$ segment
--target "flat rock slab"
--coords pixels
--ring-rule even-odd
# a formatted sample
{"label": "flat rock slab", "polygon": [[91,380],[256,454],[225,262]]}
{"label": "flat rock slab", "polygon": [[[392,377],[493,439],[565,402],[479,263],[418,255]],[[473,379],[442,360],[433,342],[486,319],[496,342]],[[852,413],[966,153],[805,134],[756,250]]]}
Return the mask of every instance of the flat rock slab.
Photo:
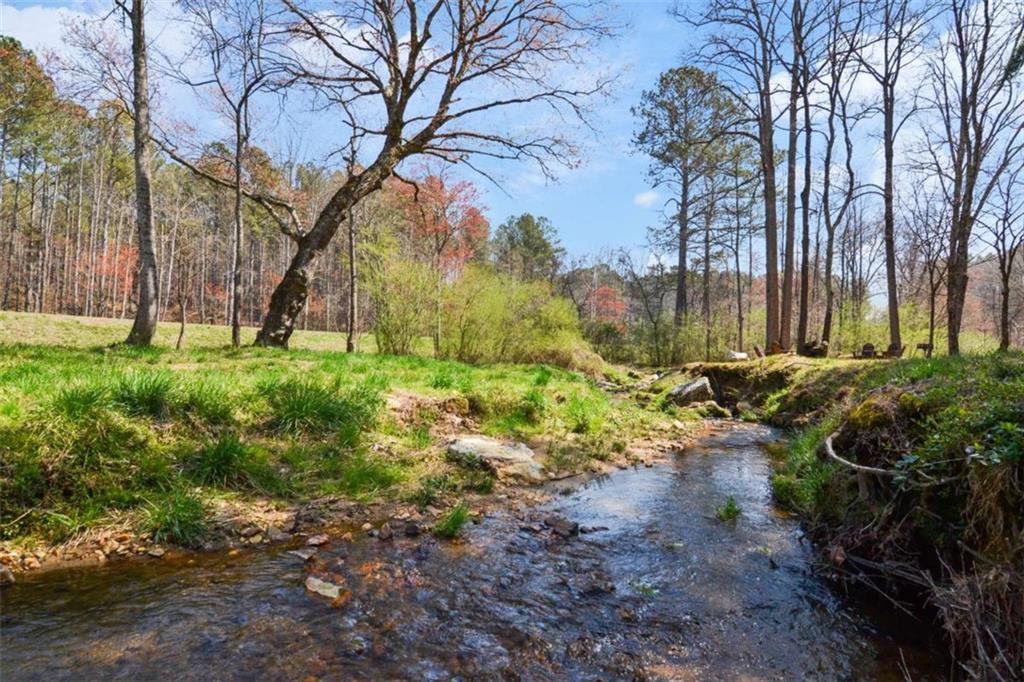
{"label": "flat rock slab", "polygon": [[671,389],[666,397],[673,403],[678,406],[683,407],[698,402],[713,401],[715,396],[709,381],[707,377],[702,376],[694,381],[681,384]]}
{"label": "flat rock slab", "polygon": [[462,467],[487,469],[502,479],[511,479],[533,483],[542,482],[547,480],[542,467],[536,460],[533,451],[523,443],[507,443],[488,437],[475,435],[458,437],[448,445],[447,458]]}

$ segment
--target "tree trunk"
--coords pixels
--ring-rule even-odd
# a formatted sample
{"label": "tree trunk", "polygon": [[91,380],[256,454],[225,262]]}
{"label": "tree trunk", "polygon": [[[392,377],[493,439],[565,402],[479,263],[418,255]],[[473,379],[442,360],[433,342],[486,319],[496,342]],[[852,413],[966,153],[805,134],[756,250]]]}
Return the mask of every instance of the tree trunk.
{"label": "tree trunk", "polygon": [[809,253],[810,249],[810,207],[812,156],[812,146],[809,92],[810,79],[808,66],[802,54],[802,79],[801,84],[804,119],[804,162],[803,185],[801,196],[801,220],[802,224],[800,290],[800,301],[797,340],[797,352],[804,352],[807,341],[810,289]]}
{"label": "tree trunk", "polygon": [[[688,314],[688,250],[689,228],[689,173],[684,170],[681,180],[680,205],[678,220],[678,259],[676,283],[676,295],[674,311],[674,329],[678,332],[682,327]],[[676,360],[680,359],[677,355]]]}
{"label": "tree trunk", "polygon": [[1001,276],[1001,295],[1000,318],[1000,338],[999,351],[1005,351],[1009,350],[1010,344],[1010,317],[1009,313],[1011,289],[1010,284],[1011,275],[1010,268],[1012,265],[1013,254],[1011,254],[1008,264]]}
{"label": "tree trunk", "polygon": [[287,348],[297,317],[302,311],[309,294],[309,284],[316,258],[328,246],[350,210],[363,198],[379,189],[403,157],[415,151],[402,144],[399,132],[391,132],[376,160],[361,173],[349,176],[345,183],[336,191],[321,211],[311,229],[302,236],[294,239],[297,245],[296,253],[272,295],[266,316],[256,338],[255,345]]}
{"label": "tree trunk", "polygon": [[358,313],[357,306],[358,300],[357,281],[356,242],[354,212],[350,207],[348,217],[348,242],[347,246],[349,266],[349,287],[347,323],[346,351],[350,353],[355,351],[356,328],[358,321]]}
{"label": "tree trunk", "polygon": [[133,70],[134,81],[133,104],[135,109],[134,124],[134,150],[135,186],[139,258],[139,264],[137,276],[138,298],[136,313],[132,329],[126,341],[128,345],[149,346],[156,332],[159,292],[157,282],[157,266],[153,243],[154,229],[152,206],[149,150],[149,118],[147,52],[144,28],[144,0],[133,0],[131,9]]}
{"label": "tree trunk", "polygon": [[884,146],[885,166],[884,189],[884,232],[888,301],[888,313],[891,350],[898,351],[902,345],[900,327],[896,269],[895,238],[893,162],[895,137],[894,122],[895,95],[891,90],[885,95],[884,112]]}
{"label": "tree trunk", "polygon": [[798,132],[797,128],[798,112],[797,106],[799,90],[798,85],[799,80],[798,69],[802,24],[800,0],[793,0],[793,62],[790,72],[790,83],[788,121],[787,176],[784,251],[782,305],[780,327],[780,345],[787,350],[791,347],[792,322],[794,290],[796,210],[796,165]]}
{"label": "tree trunk", "polygon": [[242,203],[241,171],[243,144],[241,114],[236,109],[235,116],[235,133],[236,137],[234,165],[234,245],[232,265],[232,280],[231,331],[232,347],[240,347],[241,308],[243,292],[242,285],[241,264],[243,245],[243,226]]}

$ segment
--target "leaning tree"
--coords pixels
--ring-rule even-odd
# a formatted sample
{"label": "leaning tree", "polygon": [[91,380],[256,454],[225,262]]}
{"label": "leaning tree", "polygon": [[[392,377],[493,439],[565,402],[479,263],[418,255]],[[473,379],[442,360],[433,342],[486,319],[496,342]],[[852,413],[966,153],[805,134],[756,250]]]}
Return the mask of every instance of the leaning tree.
{"label": "leaning tree", "polygon": [[423,155],[465,165],[490,178],[494,160],[530,160],[548,175],[556,163],[572,161],[578,151],[568,137],[557,132],[568,119],[585,122],[589,100],[606,89],[610,81],[586,62],[593,46],[612,32],[595,0],[428,0],[339,0],[329,10],[313,0],[282,0],[289,14],[290,51],[286,61],[289,82],[309,88],[320,108],[334,109],[340,116],[338,148],[350,147],[354,142],[373,152],[349,173],[307,228],[295,225],[287,232],[295,244],[295,254],[272,296],[255,344],[285,347],[307,299],[312,272],[318,257],[332,240],[356,203],[381,187],[386,178],[398,174],[401,162]]}

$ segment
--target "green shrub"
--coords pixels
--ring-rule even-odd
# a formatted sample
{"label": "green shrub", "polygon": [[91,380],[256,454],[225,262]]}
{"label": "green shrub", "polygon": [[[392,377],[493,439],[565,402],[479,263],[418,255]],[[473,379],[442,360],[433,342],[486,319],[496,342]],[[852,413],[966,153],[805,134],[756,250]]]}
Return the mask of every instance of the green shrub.
{"label": "green shrub", "polygon": [[171,543],[188,547],[195,547],[200,545],[208,535],[207,512],[205,504],[195,493],[179,489],[151,504],[148,521],[148,527],[154,541],[160,543]]}
{"label": "green shrub", "polygon": [[127,414],[137,416],[146,416],[157,419],[167,418],[172,404],[172,395],[174,384],[172,375],[167,372],[134,370],[120,376],[113,389],[113,402]]}
{"label": "green shrub", "polygon": [[463,527],[467,521],[469,516],[467,507],[464,504],[460,503],[455,506],[439,521],[434,526],[433,530],[434,534],[440,537],[448,539],[453,539],[459,536]]}
{"label": "green shrub", "polygon": [[374,333],[379,351],[390,355],[407,355],[413,352],[415,341],[431,328],[432,313],[436,310],[437,288],[437,274],[428,266],[420,262],[387,256],[369,275],[367,285],[375,308]]}
{"label": "green shrub", "polygon": [[461,277],[447,286],[444,291],[439,349],[441,357],[451,358],[472,364],[493,362],[546,363],[592,372],[599,370],[602,363],[582,339],[578,317],[574,306],[568,301],[556,295],[549,284],[540,282],[524,282],[498,274],[489,268],[476,266],[466,269]]}

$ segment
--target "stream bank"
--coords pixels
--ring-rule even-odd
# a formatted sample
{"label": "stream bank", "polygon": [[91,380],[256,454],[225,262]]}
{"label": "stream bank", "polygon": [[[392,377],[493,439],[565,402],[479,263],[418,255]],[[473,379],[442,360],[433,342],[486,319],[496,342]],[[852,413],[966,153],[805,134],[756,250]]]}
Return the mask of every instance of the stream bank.
{"label": "stream bank", "polygon": [[[335,537],[307,561],[284,546],[234,555],[224,554],[31,575],[3,592],[4,638],[19,645],[5,647],[5,679],[136,679],[174,672],[184,679],[633,679],[847,679],[902,680],[906,671],[916,680],[943,679],[944,661],[931,643],[905,639],[911,628],[895,627],[837,594],[811,571],[813,552],[796,521],[773,506],[769,484],[770,465],[761,445],[776,437],[765,427],[724,422],[678,456],[596,477],[563,481],[552,501],[494,512],[468,528],[462,542],[450,543],[427,536],[347,541]],[[304,589],[311,574],[338,586],[346,598],[332,601]],[[740,514],[724,521],[720,510],[731,500]]]}

